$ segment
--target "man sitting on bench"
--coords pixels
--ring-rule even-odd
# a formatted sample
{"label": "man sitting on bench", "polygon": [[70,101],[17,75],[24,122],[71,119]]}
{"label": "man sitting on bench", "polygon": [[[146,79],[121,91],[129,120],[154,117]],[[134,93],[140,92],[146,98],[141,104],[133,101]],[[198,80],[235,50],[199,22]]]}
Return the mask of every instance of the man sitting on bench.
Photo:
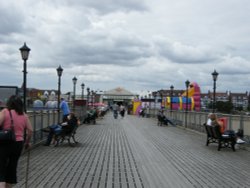
{"label": "man sitting on bench", "polygon": [[164,115],[164,111],[163,110],[159,110],[158,117],[158,121],[161,121],[159,122],[165,124],[163,125],[168,125],[169,122],[172,126],[175,126],[175,124],[169,119]]}
{"label": "man sitting on bench", "polygon": [[71,132],[75,127],[79,125],[79,121],[75,115],[74,113],[70,113],[67,118],[67,121],[60,124],[61,125],[56,124],[58,125],[53,125],[49,127],[49,135],[48,135],[46,143],[45,142],[44,146],[49,146],[51,142],[54,135],[65,134],[67,134]]}

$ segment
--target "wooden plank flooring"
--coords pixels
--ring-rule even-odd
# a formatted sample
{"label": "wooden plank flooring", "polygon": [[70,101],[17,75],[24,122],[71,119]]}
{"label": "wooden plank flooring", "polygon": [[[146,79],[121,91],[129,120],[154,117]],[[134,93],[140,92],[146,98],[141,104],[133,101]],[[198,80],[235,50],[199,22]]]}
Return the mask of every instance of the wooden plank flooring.
{"label": "wooden plank flooring", "polygon": [[[111,112],[102,119],[98,120],[96,125],[81,125],[77,131],[77,140],[80,142],[74,147],[70,147],[66,142],[58,147],[49,147],[41,146],[37,147],[31,151],[29,178],[29,188],[123,188],[200,188],[243,187],[250,187],[250,152],[246,150],[237,150],[234,152],[230,149],[224,149],[217,151],[217,145],[204,146],[206,138],[204,134],[198,133],[178,127],[158,127],[156,119],[150,118],[141,118],[134,116],[127,116],[123,119],[113,119]],[[18,174],[19,183],[15,187],[21,188],[25,187],[26,153],[21,158],[19,163]]]}

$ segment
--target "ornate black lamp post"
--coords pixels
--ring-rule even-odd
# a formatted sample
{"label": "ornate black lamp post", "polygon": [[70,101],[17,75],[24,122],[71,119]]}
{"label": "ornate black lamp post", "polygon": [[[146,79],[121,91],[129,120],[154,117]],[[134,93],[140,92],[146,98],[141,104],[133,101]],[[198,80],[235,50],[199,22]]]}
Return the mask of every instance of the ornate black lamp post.
{"label": "ornate black lamp post", "polygon": [[61,66],[60,66],[55,70],[57,70],[58,80],[58,99],[57,103],[58,117],[58,123],[60,123],[60,100],[61,86],[61,78],[63,70]]}
{"label": "ornate black lamp post", "polygon": [[170,110],[172,114],[172,104],[173,100],[172,102],[173,95],[173,91],[174,87],[172,84],[170,87],[171,92],[170,93]]}
{"label": "ornate black lamp post", "polygon": [[88,86],[87,91],[87,108],[88,110],[89,100],[90,92],[90,88]]}
{"label": "ornate black lamp post", "polygon": [[156,116],[156,107],[157,97],[157,93],[155,91],[153,95],[154,99],[154,113]]}
{"label": "ornate black lamp post", "polygon": [[149,108],[151,111],[151,96],[152,96],[149,92],[148,96],[149,94]]}
{"label": "ornate black lamp post", "polygon": [[26,112],[26,95],[27,85],[26,87],[27,83],[26,77],[27,75],[27,66],[26,62],[28,59],[30,50],[31,50],[30,48],[26,46],[26,43],[24,43],[24,45],[19,49],[21,53],[22,58],[24,62],[23,65],[23,98],[24,108],[24,112]]}
{"label": "ornate black lamp post", "polygon": [[[85,84],[83,83],[81,84],[82,92],[82,98],[81,96],[83,102],[84,98],[84,90]],[[83,105],[82,104],[82,106],[83,106]]]}
{"label": "ornate black lamp post", "polygon": [[75,77],[72,79],[73,83],[73,110],[75,113],[75,102],[76,92],[76,88],[77,78]]}
{"label": "ornate black lamp post", "polygon": [[85,84],[83,83],[81,84],[82,94],[82,98],[81,96],[82,100],[82,116],[83,114],[83,107],[84,103],[83,105],[84,101],[84,90]]}
{"label": "ornate black lamp post", "polygon": [[161,89],[160,93],[161,103],[161,108],[162,108],[164,104],[163,101],[163,94]]}
{"label": "ornate black lamp post", "polygon": [[217,78],[219,74],[220,73],[215,72],[217,71],[215,69],[213,73],[212,72],[213,82],[214,80],[213,87],[213,114],[215,111],[216,97],[216,84]]}
{"label": "ornate black lamp post", "polygon": [[94,105],[94,91],[92,89],[91,94],[92,108]]}
{"label": "ornate black lamp post", "polygon": [[186,87],[186,111],[185,115],[186,113],[185,118],[185,128],[187,128],[187,120],[188,106],[188,88],[190,83],[188,79],[185,83]]}

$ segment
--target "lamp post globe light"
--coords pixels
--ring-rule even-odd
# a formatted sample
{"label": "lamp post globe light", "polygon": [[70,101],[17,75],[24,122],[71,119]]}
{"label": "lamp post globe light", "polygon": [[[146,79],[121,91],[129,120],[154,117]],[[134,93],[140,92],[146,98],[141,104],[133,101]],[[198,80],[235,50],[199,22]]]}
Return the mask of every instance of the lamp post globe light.
{"label": "lamp post globe light", "polygon": [[60,64],[59,67],[55,70],[57,70],[58,80],[58,99],[57,103],[58,117],[58,123],[60,123],[60,100],[61,86],[61,78],[63,70],[63,69]]}
{"label": "lamp post globe light", "polygon": [[187,128],[187,120],[188,106],[188,96],[189,98],[188,93],[188,88],[190,83],[188,79],[185,83],[186,87],[186,111],[185,115],[186,113],[185,118],[185,128]]}
{"label": "lamp post globe light", "polygon": [[26,44],[25,42],[24,45],[20,48],[19,49],[21,53],[22,58],[24,62],[23,65],[23,98],[24,108],[24,112],[26,112],[26,98],[27,82],[26,78],[27,74],[27,63],[26,63],[28,59],[30,50],[31,50]]}
{"label": "lamp post globe light", "polygon": [[214,72],[211,74],[213,78],[213,106],[212,104],[213,110],[213,114],[215,111],[216,97],[216,84],[217,78],[219,74],[218,71],[217,73],[215,69]]}
{"label": "lamp post globe light", "polygon": [[75,112],[75,99],[76,95],[75,97],[76,93],[76,88],[77,78],[74,76],[72,80],[73,82],[73,104],[72,102],[73,108],[73,112]]}
{"label": "lamp post globe light", "polygon": [[172,104],[173,100],[172,102],[173,95],[173,91],[174,87],[172,84],[170,87],[171,92],[170,93],[170,110],[172,114]]}

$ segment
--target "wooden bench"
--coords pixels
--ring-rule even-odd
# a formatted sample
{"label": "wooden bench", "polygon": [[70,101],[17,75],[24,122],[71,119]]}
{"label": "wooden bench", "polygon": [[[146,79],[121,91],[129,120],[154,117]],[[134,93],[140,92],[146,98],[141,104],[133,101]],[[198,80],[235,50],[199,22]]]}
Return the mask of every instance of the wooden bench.
{"label": "wooden bench", "polygon": [[[78,143],[75,138],[76,131],[78,127],[78,125],[77,126],[76,124],[72,130],[67,132],[63,130],[62,131],[60,134],[54,136],[56,137],[54,137],[55,143],[55,147],[56,147],[60,144],[64,142],[66,140],[68,141],[69,145],[73,147],[74,146]],[[72,138],[73,142],[72,144],[71,140]]]}
{"label": "wooden bench", "polygon": [[221,134],[219,126],[209,126],[205,124],[204,124],[207,135],[206,146],[207,146],[211,143],[217,143],[218,145],[218,150],[219,152],[221,148],[231,148],[234,152],[235,150],[236,139],[235,136],[225,135]]}

